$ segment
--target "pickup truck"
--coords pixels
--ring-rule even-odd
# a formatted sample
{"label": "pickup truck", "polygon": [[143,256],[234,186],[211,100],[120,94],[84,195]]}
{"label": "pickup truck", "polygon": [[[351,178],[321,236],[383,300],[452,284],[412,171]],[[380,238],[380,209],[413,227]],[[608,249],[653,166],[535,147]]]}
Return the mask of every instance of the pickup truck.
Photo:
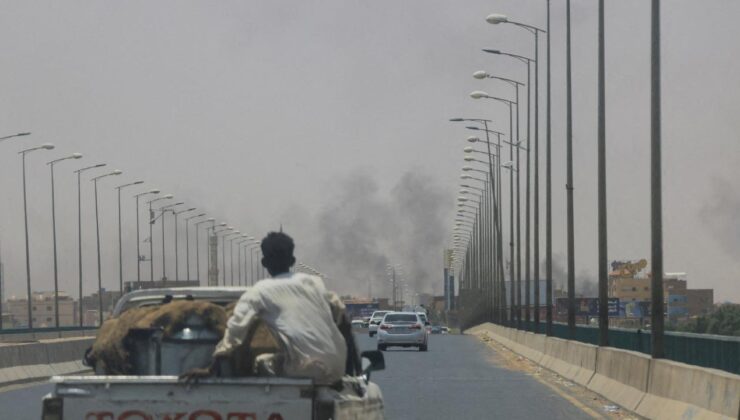
{"label": "pickup truck", "polygon": [[[134,331],[130,359],[136,375],[104,374],[97,365],[95,374],[87,376],[57,376],[50,378],[54,390],[43,398],[42,420],[272,420],[305,419],[325,420],[358,419],[383,419],[383,399],[379,387],[370,380],[370,372],[384,369],[383,353],[375,351],[362,352],[362,372],[354,375],[345,375],[341,382],[328,386],[315,384],[311,379],[282,377],[272,375],[232,376],[227,373],[203,379],[191,384],[179,380],[179,375],[195,367],[207,366],[218,339],[207,331],[199,331],[196,322],[173,336],[165,337],[155,331]],[[246,288],[236,287],[208,287],[204,288],[174,288],[139,290],[124,295],[117,304],[112,315],[112,319],[131,309],[183,300],[207,301],[224,307],[238,300]]]}

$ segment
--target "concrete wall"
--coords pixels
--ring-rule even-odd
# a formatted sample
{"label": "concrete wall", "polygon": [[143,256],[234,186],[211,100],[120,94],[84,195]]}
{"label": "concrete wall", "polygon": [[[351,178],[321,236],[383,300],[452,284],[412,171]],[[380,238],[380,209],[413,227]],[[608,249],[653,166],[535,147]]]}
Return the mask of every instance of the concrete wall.
{"label": "concrete wall", "polygon": [[77,338],[45,340],[37,342],[6,344],[0,344],[0,386],[30,381],[43,380],[54,375],[60,375],[78,373],[90,370],[81,363],[85,350],[92,345],[94,338],[84,338]]}
{"label": "concrete wall", "polygon": [[740,376],[719,370],[700,367],[662,359],[653,359],[646,354],[606,347],[602,347],[526,332],[486,323],[467,330],[466,334],[486,332],[488,336],[515,352],[534,361],[568,379],[580,384],[614,402],[647,418],[664,419],[740,419]]}

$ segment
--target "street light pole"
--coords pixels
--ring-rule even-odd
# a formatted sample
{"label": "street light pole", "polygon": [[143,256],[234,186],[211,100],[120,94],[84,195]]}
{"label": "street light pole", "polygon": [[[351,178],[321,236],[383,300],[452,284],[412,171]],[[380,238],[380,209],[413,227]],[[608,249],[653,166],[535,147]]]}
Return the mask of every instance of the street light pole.
{"label": "street light pole", "polygon": [[570,0],[566,0],[566,156],[566,166],[567,214],[567,280],[568,308],[567,315],[569,338],[575,339],[575,270],[574,247],[574,213],[573,190],[573,148],[572,137],[573,133],[572,126],[572,81],[571,58],[571,23]]}
{"label": "street light pole", "polygon": [[99,325],[102,326],[103,322],[103,308],[102,285],[101,259],[100,244],[99,214],[98,195],[98,180],[108,176],[115,176],[119,175],[123,172],[119,170],[114,170],[112,172],[95,177],[91,180],[94,184],[95,206],[96,235],[97,241],[97,261],[98,283],[99,305]]}
{"label": "street light pole", "polygon": [[651,298],[652,302],[651,317],[652,358],[663,358],[664,356],[663,264],[662,209],[661,151],[661,89],[660,66],[660,0],[652,0],[651,7],[651,239],[652,261]]}
{"label": "street light pole", "polygon": [[60,326],[59,317],[59,299],[58,276],[57,240],[56,235],[56,224],[55,201],[54,165],[57,163],[64,160],[82,158],[82,154],[75,153],[69,156],[52,160],[46,164],[50,166],[51,182],[51,193],[52,215],[53,247],[54,285],[55,318],[55,326],[58,330]]}
{"label": "street light pole", "polygon": [[149,206],[149,234],[150,262],[150,282],[154,282],[154,270],[153,237],[153,226],[156,220],[153,209],[152,204],[157,201],[174,198],[172,194],[167,194],[167,195],[153,199],[148,202]]}
{"label": "street light pole", "polygon": [[22,175],[23,195],[24,217],[25,241],[26,270],[27,284],[27,304],[28,326],[29,329],[33,329],[32,306],[31,276],[30,269],[29,235],[28,230],[27,194],[26,181],[26,155],[31,152],[38,150],[50,150],[54,149],[54,145],[50,143],[45,143],[43,145],[23,150],[20,152],[22,160]]}
{"label": "street light pole", "polygon": [[79,326],[82,327],[84,323],[84,318],[82,309],[83,295],[83,279],[82,256],[81,213],[81,173],[90,169],[98,168],[106,166],[105,162],[76,170],[78,185],[78,269],[79,279],[78,290],[79,306],[78,310]]}
{"label": "street light pole", "polygon": [[208,223],[215,224],[215,218],[208,218],[208,219],[195,223],[196,245],[196,279],[200,286],[200,272],[201,274],[200,268],[199,245],[199,239],[200,233],[199,227],[201,224]]}
{"label": "street light pole", "polygon": [[[190,275],[190,270],[189,247],[189,226],[190,220],[196,218],[201,217],[206,215],[206,213],[202,213],[197,215],[196,215],[185,218],[186,230],[186,272],[187,280],[189,281],[191,280]],[[196,233],[197,236],[197,230]]]}
{"label": "street light pole", "polygon": [[547,78],[546,105],[547,109],[546,114],[546,217],[545,249],[546,273],[546,335],[551,336],[552,334],[552,271],[552,206],[551,199],[552,195],[551,170],[551,38],[550,31],[551,9],[550,11],[551,1],[547,0]]}
{"label": "street light pole", "polygon": [[129,186],[138,185],[143,183],[145,181],[138,181],[126,184],[116,187],[117,191],[118,207],[118,231],[119,253],[119,289],[121,293],[121,297],[123,294],[123,281],[122,248],[122,222],[121,199],[121,190]]}
{"label": "street light pole", "polygon": [[[164,206],[159,209],[161,218],[162,232],[162,281],[167,281],[166,272],[166,259],[165,222],[166,212],[170,211],[174,214],[175,212],[173,208],[179,205],[184,204],[183,202],[179,202]],[[175,225],[175,237],[177,237],[177,229]],[[177,242],[175,239],[175,249],[177,250]]]}
{"label": "street light pole", "polygon": [[27,136],[31,134],[30,132],[21,132],[23,133],[19,133],[11,135],[0,137],[0,142],[13,138],[18,137]]}
{"label": "street light pole", "polygon": [[[196,208],[194,207],[188,209],[177,212],[172,209],[172,214],[174,215],[175,223],[174,227],[175,257],[175,281],[178,282],[180,281],[179,274],[179,252],[178,229],[178,215],[196,210]],[[186,224],[186,239],[187,237],[187,222]]]}
{"label": "street light pole", "polygon": [[140,245],[140,225],[139,198],[144,195],[153,194],[159,194],[160,190],[158,189],[153,189],[149,191],[141,193],[135,195],[136,215],[136,246],[137,268],[137,286],[141,287],[140,286],[141,280],[141,275],[140,264],[142,260],[141,258]]}
{"label": "street light pole", "polygon": [[605,154],[606,148],[605,119],[605,53],[604,0],[599,0],[598,11],[598,268],[599,272],[598,283],[599,318],[599,346],[608,346],[608,283],[607,228],[606,187],[606,158]]}

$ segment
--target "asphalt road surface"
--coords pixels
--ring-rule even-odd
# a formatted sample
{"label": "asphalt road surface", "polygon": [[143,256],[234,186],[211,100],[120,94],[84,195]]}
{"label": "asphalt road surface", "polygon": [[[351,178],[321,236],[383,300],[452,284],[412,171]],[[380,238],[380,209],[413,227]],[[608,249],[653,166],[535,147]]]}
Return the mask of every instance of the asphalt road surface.
{"label": "asphalt road surface", "polygon": [[[419,419],[548,419],[587,419],[591,417],[547,387],[523,372],[510,370],[498,365],[492,361],[493,350],[474,337],[458,335],[431,335],[429,343],[429,351],[424,353],[411,349],[392,348],[385,352],[386,370],[373,373],[371,380],[379,384],[384,396],[387,418],[404,420]],[[52,387],[47,384],[36,384],[19,388],[6,388],[0,391],[0,419],[39,420],[41,412],[40,400]],[[357,333],[358,343],[362,349],[376,349],[375,339],[368,338],[366,333]]]}
{"label": "asphalt road surface", "polygon": [[[591,417],[547,387],[523,372],[510,370],[499,366],[492,361],[493,350],[475,337],[462,335],[430,335],[428,352],[419,352],[414,348],[390,348],[384,352],[386,369],[372,374],[371,379],[379,385],[384,397],[386,418],[391,419],[413,420],[418,419],[477,419],[590,419]],[[359,345],[363,350],[376,348],[375,339],[357,333]]]}

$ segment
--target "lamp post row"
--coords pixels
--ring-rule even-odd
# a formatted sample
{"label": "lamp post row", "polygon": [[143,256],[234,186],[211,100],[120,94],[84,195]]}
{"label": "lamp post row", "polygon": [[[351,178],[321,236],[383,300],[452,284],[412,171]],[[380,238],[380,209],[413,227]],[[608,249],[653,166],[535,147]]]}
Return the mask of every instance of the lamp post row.
{"label": "lamp post row", "polygon": [[[30,242],[28,216],[26,159],[28,154],[41,150],[52,150],[56,147],[50,143],[46,143],[21,150],[23,199],[25,248],[26,254],[26,282],[28,329],[34,329]],[[54,326],[60,325],[58,248],[57,250],[56,173],[56,165],[62,161],[79,159],[83,157],[79,152],[46,162],[50,171],[53,263],[54,301]],[[84,314],[82,310],[83,290],[82,241],[82,174],[87,171],[105,167],[105,162],[73,170],[77,176],[78,268],[78,297],[80,304],[78,321],[80,326],[84,326]],[[98,182],[104,178],[123,174],[119,169],[92,177],[94,198],[96,234],[96,254],[98,289],[99,324],[103,322],[103,298],[99,199]],[[122,215],[122,190],[131,186],[143,184],[145,181],[136,181],[114,187],[117,193],[118,219],[119,290],[123,291],[123,238]],[[137,282],[141,282],[141,264],[140,239],[139,198],[145,195],[156,195],[160,192],[157,188],[134,195],[136,208]],[[176,279],[179,279],[179,255],[177,235],[179,228],[177,221],[177,215],[196,210],[195,208],[179,211],[170,208],[182,204],[181,202],[159,208],[162,218],[166,211],[172,212],[175,217],[175,239]],[[241,256],[237,262],[240,273],[236,283],[247,284],[247,276],[252,284],[257,280],[259,266],[254,268],[253,255],[250,253],[250,275],[241,276]],[[186,244],[187,276],[190,281],[190,251],[189,240],[190,220],[199,217],[204,217],[205,213],[186,218]],[[244,236],[244,240],[239,242],[239,246],[246,245],[245,250],[259,251],[259,247],[252,248],[260,243],[251,237]],[[1,137],[0,142],[18,137],[29,136],[29,131]],[[171,199],[173,195],[166,195],[149,201],[150,215],[153,215],[152,203],[160,200]],[[233,266],[233,241],[231,241],[231,284],[234,285]],[[166,278],[166,256],[163,237],[163,278]],[[198,248],[198,228],[202,223],[213,221],[212,218],[196,223],[196,248]],[[200,264],[199,249],[196,249],[196,268],[200,280]],[[152,255],[152,238],[150,234],[150,256]],[[150,217],[150,233],[153,222]],[[0,330],[4,327],[0,319]],[[0,305],[4,297],[0,295]],[[246,269],[246,254],[244,264]]]}
{"label": "lamp post row", "polygon": [[[465,153],[487,153],[490,159],[497,155],[498,167],[510,169],[510,215],[514,213],[513,172],[517,171],[517,191],[519,187],[519,161],[518,156],[522,141],[526,141],[525,258],[524,325],[521,321],[521,291],[518,285],[516,296],[512,293],[510,301],[510,321],[516,320],[519,328],[526,327],[540,333],[540,274],[539,105],[539,34],[546,34],[546,132],[545,155],[545,288],[546,314],[545,333],[552,336],[552,226],[551,91],[551,49],[550,35],[551,0],[546,0],[546,29],[510,20],[506,15],[490,14],[485,20],[492,24],[509,23],[524,29],[534,34],[534,58],[485,48],[486,53],[509,56],[527,64],[527,116],[526,139],[522,140],[519,134],[519,84],[513,80],[479,71],[473,73],[476,79],[497,79],[515,85],[516,102],[496,97],[475,90],[470,96],[475,99],[486,98],[508,103],[511,121],[513,103],[517,106],[516,143],[511,128],[509,135],[509,145],[517,145],[517,163],[514,167],[513,147],[510,148],[510,162],[502,164],[500,160],[501,149],[494,153],[466,148]],[[651,186],[652,320],[651,334],[653,357],[663,357],[663,272],[661,179],[660,70],[660,0],[651,0]],[[599,346],[608,346],[608,274],[606,188],[605,34],[604,0],[598,1],[598,109],[597,162],[598,260]],[[482,291],[494,290],[494,295],[489,298],[487,304],[493,306],[492,319],[501,323],[504,318],[496,316],[501,292],[498,288],[479,284],[484,277],[479,271],[482,267],[475,250],[480,246],[487,252],[502,249],[503,242],[494,235],[492,243],[481,243],[476,231],[480,222],[486,223],[486,216],[478,213],[472,221],[464,216],[465,211],[458,212],[453,239],[453,268],[459,269],[460,288],[482,287]],[[570,0],[566,0],[566,210],[567,286],[568,304],[567,317],[569,336],[575,338],[575,269],[574,246],[572,80]],[[514,258],[519,259],[521,246],[519,234],[516,235],[516,252],[514,246],[513,218],[510,222],[510,261],[509,266],[511,285],[521,282],[520,261],[514,266]],[[530,148],[534,153],[533,184],[533,242],[530,248]],[[494,211],[501,201],[492,188],[492,197],[482,194],[479,211]],[[532,103],[530,91],[531,64],[534,64],[534,143],[530,135]],[[486,121],[484,130],[488,133],[488,120],[455,118],[451,121]],[[530,281],[534,281],[534,304],[530,305]],[[465,161],[484,163],[467,155]],[[520,215],[519,196],[517,192],[517,220]],[[475,188],[464,184],[462,193]],[[533,324],[530,323],[530,309],[534,309]],[[494,284],[499,280],[495,274],[490,281]],[[490,208],[484,208],[483,204],[491,204],[490,198],[494,199]],[[494,171],[491,166],[489,176],[493,177]]]}

